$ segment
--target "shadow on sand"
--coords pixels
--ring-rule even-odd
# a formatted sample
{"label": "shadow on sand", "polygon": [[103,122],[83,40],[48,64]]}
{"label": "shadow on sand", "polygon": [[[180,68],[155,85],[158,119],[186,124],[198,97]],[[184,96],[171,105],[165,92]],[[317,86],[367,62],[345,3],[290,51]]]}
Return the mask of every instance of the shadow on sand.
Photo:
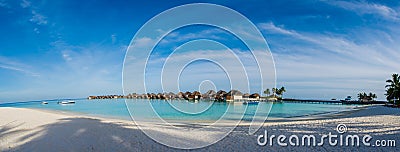
{"label": "shadow on sand", "polygon": [[[135,124],[129,125],[121,123],[111,123],[103,122],[99,119],[85,118],[64,118],[59,122],[42,126],[39,130],[24,136],[19,139],[21,141],[25,141],[33,136],[37,136],[21,146],[10,149],[8,151],[142,151],[150,149],[155,149],[164,151],[172,149],[157,143],[149,138],[141,131],[132,126]],[[18,131],[8,133],[10,134],[24,131],[23,129]]]}

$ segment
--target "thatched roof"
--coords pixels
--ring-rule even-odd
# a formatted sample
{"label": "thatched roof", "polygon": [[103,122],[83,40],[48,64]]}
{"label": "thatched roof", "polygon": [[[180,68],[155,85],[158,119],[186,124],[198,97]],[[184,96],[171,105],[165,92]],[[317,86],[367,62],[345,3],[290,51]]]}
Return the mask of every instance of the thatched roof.
{"label": "thatched roof", "polygon": [[191,94],[193,95],[200,96],[202,94],[200,92],[196,91],[195,91]]}
{"label": "thatched roof", "polygon": [[212,95],[217,93],[213,90],[210,90],[208,91],[202,95]]}
{"label": "thatched roof", "polygon": [[220,90],[215,94],[219,95],[223,94],[222,95],[226,94],[226,92],[222,90]]}
{"label": "thatched roof", "polygon": [[231,91],[226,94],[228,94],[233,96],[234,95],[242,96],[243,94],[243,93],[237,90],[231,90]]}
{"label": "thatched roof", "polygon": [[253,93],[255,94],[252,94],[248,97],[252,98],[256,98],[261,96],[257,93]]}

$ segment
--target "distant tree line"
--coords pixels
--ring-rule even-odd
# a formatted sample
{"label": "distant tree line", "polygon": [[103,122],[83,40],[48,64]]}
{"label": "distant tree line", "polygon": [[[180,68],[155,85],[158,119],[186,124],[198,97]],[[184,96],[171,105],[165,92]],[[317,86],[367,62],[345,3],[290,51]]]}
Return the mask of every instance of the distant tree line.
{"label": "distant tree line", "polygon": [[358,96],[359,101],[363,101],[367,102],[368,101],[372,101],[376,98],[377,98],[376,94],[374,94],[371,92],[368,94],[364,92],[362,93],[360,93],[356,96]]}
{"label": "distant tree line", "polygon": [[285,87],[280,87],[282,88],[277,89],[279,88],[273,88],[271,89],[272,91],[272,95],[270,90],[268,87],[263,93],[268,97],[271,98],[275,98],[282,99],[284,91],[285,93],[286,91]]}

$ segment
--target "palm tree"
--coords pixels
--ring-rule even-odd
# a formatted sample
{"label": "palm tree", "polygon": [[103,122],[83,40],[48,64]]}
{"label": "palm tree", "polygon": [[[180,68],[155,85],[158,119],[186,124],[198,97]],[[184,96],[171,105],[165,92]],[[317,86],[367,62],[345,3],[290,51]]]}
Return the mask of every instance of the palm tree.
{"label": "palm tree", "polygon": [[283,93],[286,92],[285,87],[281,87],[278,92],[280,92],[278,93],[282,96],[280,97],[283,97]]}
{"label": "palm tree", "polygon": [[278,90],[277,88],[272,88],[272,92],[274,96],[277,94]]}
{"label": "palm tree", "polygon": [[400,97],[400,78],[399,74],[392,74],[392,79],[390,79],[386,81],[387,85],[384,87],[387,88],[386,92],[388,93],[384,94],[387,96],[387,100],[390,101],[392,99],[399,99]]}
{"label": "palm tree", "polygon": [[364,98],[364,97],[363,93],[359,93],[357,96],[360,101]]}
{"label": "palm tree", "polygon": [[357,96],[360,102],[361,101],[372,101],[376,98],[377,98],[376,94],[373,94],[371,91],[368,95],[365,93],[366,92],[357,94]]}
{"label": "palm tree", "polygon": [[368,96],[368,97],[370,100],[374,100],[374,98],[377,98],[376,94],[373,94],[371,91]]}
{"label": "palm tree", "polygon": [[263,93],[267,95],[268,97],[270,95],[270,91],[268,87]]}
{"label": "palm tree", "polygon": [[373,101],[376,97],[377,98],[376,94],[372,94],[371,97]]}
{"label": "palm tree", "polygon": [[277,95],[282,96],[279,98],[282,98],[284,92],[286,92],[285,88],[283,87],[279,88],[281,89],[277,89],[275,90]]}

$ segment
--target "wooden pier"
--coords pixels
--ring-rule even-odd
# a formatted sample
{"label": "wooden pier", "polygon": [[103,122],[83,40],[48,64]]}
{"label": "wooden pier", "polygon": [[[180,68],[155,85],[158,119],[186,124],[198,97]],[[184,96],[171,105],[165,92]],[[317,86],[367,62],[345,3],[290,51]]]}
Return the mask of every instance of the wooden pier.
{"label": "wooden pier", "polygon": [[314,100],[296,99],[283,99],[281,100],[286,102],[303,103],[307,103],[324,104],[385,104],[388,102],[384,101],[371,101],[365,102],[359,101],[355,101],[337,100]]}

